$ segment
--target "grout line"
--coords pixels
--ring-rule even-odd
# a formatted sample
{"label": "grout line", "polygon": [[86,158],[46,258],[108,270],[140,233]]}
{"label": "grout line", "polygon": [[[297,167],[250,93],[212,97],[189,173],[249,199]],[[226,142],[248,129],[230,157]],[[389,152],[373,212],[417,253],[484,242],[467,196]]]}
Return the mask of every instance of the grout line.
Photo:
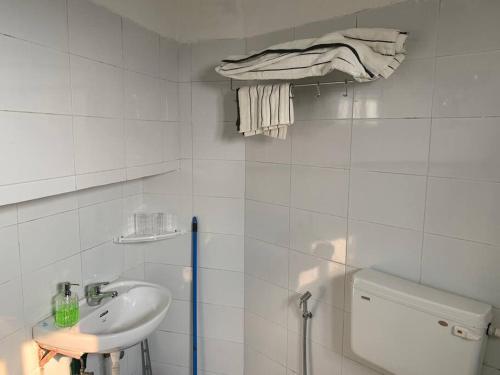
{"label": "grout line", "polygon": [[[220,271],[228,273],[230,273],[238,275],[244,275],[244,271],[231,269],[223,268],[210,267],[204,266],[199,266],[200,270],[201,269],[212,271]],[[166,263],[161,261],[151,261],[147,260],[144,262],[150,265],[158,265],[171,267],[184,268],[191,268],[191,265],[186,265],[170,263]],[[285,288],[280,287],[283,289]],[[108,242],[110,241],[105,241]],[[92,249],[87,249],[90,250]]]}
{"label": "grout line", "polygon": [[45,265],[38,267],[35,268],[26,272],[22,272],[22,274],[31,273],[37,272],[53,266],[59,263],[67,260],[78,255],[81,255],[82,251],[78,250],[71,254],[65,256]]}
{"label": "grout line", "polygon": [[[284,369],[285,370],[289,370],[288,363],[288,341],[286,345],[287,350],[286,354],[285,363],[282,363],[274,358],[273,358],[267,353],[263,351],[262,351],[257,347],[253,345],[245,343],[246,347],[264,357],[268,360],[278,365]],[[298,373],[293,372],[293,374],[298,375]],[[288,329],[287,331],[287,340],[288,338]]]}
{"label": "grout line", "polygon": [[[157,162],[154,163],[137,165],[120,168],[105,170],[100,170],[78,174],[53,177],[41,179],[19,182],[8,184],[4,184],[0,185],[0,187],[13,187],[17,185],[21,185],[34,183],[46,181],[50,181],[63,179],[68,178],[75,178],[80,176],[84,176],[109,172],[120,171],[124,171],[127,169],[147,167],[154,166],[161,166],[161,165],[180,160],[181,159],[173,159],[173,160]],[[62,192],[57,193],[49,196],[44,196],[34,199],[40,199],[47,198],[51,196],[60,195],[93,188],[130,181],[137,180],[143,178],[143,177],[137,177],[139,178],[130,179],[108,183],[101,185],[92,186],[82,189],[78,189]],[[159,174],[145,176],[144,177],[153,177]],[[174,171],[168,171],[160,173],[161,174],[170,172]],[[20,202],[14,202],[17,203],[22,203]]]}
{"label": "grout line", "polygon": [[[73,145],[72,143],[73,166],[73,175],[77,175],[76,161],[77,157],[76,152],[76,146],[77,144],[75,126],[73,112],[74,114],[73,95],[73,90],[71,62],[71,55],[69,54],[70,48],[70,38],[69,15],[69,4],[67,0],[65,2],[66,29],[67,37],[66,45],[68,53],[68,74],[70,95],[69,95],[71,118],[72,137]],[[76,177],[74,183],[74,189],[77,190]]]}
{"label": "grout line", "polygon": [[[334,214],[328,212],[324,212],[306,208],[293,206],[294,205],[288,205],[277,203],[272,202],[264,201],[257,199],[246,197],[244,199],[251,202],[278,207],[285,208],[290,208],[290,212],[289,215],[291,219],[291,212],[296,210],[330,217],[342,219],[348,219],[347,215],[345,216]],[[228,199],[231,197],[223,197]],[[291,232],[291,228],[289,228],[289,232]]]}
{"label": "grout line", "polygon": [[[349,221],[353,221],[391,228],[398,230],[416,232],[422,232],[422,229],[418,229],[398,226],[355,217],[350,217],[338,216],[326,213],[299,208],[290,207],[293,209],[319,214],[341,219],[346,219]],[[496,244],[483,241],[454,236],[440,233],[425,231],[426,234],[430,234],[452,239],[456,239],[478,244],[486,245],[496,247],[500,246],[500,244]],[[228,235],[233,236],[242,236],[257,240],[268,244],[282,248],[288,248],[282,244],[278,244],[261,238],[251,236],[247,234],[240,234],[216,232],[211,232],[201,231],[199,233]],[[184,195],[180,194],[175,194],[149,193],[145,193],[146,195],[157,196],[166,196],[170,197],[183,196],[191,196],[188,194]],[[285,206],[264,202],[254,200],[246,198],[245,201],[251,201],[285,208]],[[221,197],[224,199],[231,199],[238,200],[241,198]],[[207,197],[210,198],[222,198],[220,197]],[[324,258],[318,257],[318,259],[326,259]],[[206,197],[204,196],[195,196],[198,197]],[[103,201],[98,203],[104,203]],[[297,249],[289,248],[295,250]]]}
{"label": "grout line", "polygon": [[[110,119],[123,119],[131,121],[154,122],[159,122],[166,123],[170,122],[175,123],[184,121],[176,120],[142,119],[123,117],[125,116],[117,117],[101,115],[83,114],[73,113],[33,111],[27,110],[4,109],[0,109],[0,113],[4,112],[7,113],[35,114],[43,115],[62,116],[69,116],[95,118]],[[500,119],[500,114],[497,115],[483,115],[445,116],[436,116],[400,117],[384,117],[362,118],[354,118],[353,120],[357,122],[368,121],[393,120],[430,120],[431,118],[436,120],[457,119]],[[310,119],[296,120],[296,123],[325,122],[351,121],[351,119],[346,117],[342,118],[326,118]],[[218,123],[230,126],[234,125],[234,121],[216,121]],[[227,159],[213,159],[216,160],[229,160]],[[180,82],[184,84],[188,84],[188,82]],[[169,81],[175,83],[177,82]]]}
{"label": "grout line", "polygon": [[[490,54],[494,54],[500,52],[500,49],[483,50],[479,51],[466,52],[451,54],[437,54],[437,47],[436,49],[435,56],[436,60],[445,58],[456,57],[472,56],[477,55]],[[441,6],[439,8],[439,14],[440,12]],[[438,34],[438,30],[437,29],[436,34]],[[439,1],[440,3],[441,4],[441,1]]]}
{"label": "grout line", "polygon": [[[357,85],[353,85],[351,99],[351,116],[350,123],[349,146],[347,181],[347,193],[346,228],[344,268],[343,303],[343,310],[345,310],[348,300],[346,290],[348,290],[349,281],[348,278],[347,266],[349,250],[350,225],[351,209],[350,205],[351,193],[352,156],[353,133],[354,121],[354,109],[356,98],[356,91]],[[343,373],[344,349],[344,343],[345,339],[344,335],[345,327],[345,320],[343,316],[341,328],[341,357],[340,359],[341,373]],[[356,27],[358,26],[358,16],[354,15]]]}
{"label": "grout line", "polygon": [[[27,43],[35,46],[44,48],[49,50],[55,52],[63,54],[69,54],[69,50],[60,49],[49,45],[38,42],[33,40],[25,39],[21,37],[1,32],[0,33],[0,37],[3,37],[13,39]],[[69,32],[68,34],[68,40],[69,38]]]}
{"label": "grout line", "polygon": [[[290,253],[292,230],[292,223],[291,219],[292,213],[292,191],[293,193],[292,185],[293,181],[292,176],[292,168],[291,164],[288,164],[289,178],[289,184],[288,199],[289,203],[288,208],[288,235],[287,258],[287,276],[286,280],[287,286],[288,290],[290,286]],[[285,365],[286,369],[288,366],[288,355],[289,347],[288,349],[289,337],[288,327],[289,323],[289,309],[287,305],[286,313],[286,317],[285,321],[286,323],[285,349],[286,347]],[[291,162],[293,153],[293,129],[290,133],[290,138],[289,159]],[[287,303],[289,299],[289,292],[287,292]],[[295,27],[293,32],[295,35]]]}
{"label": "grout line", "polygon": [[111,120],[119,120],[140,122],[149,123],[160,123],[164,125],[168,125],[172,126],[176,125],[181,122],[177,120],[164,120],[152,119],[130,118],[123,115],[117,117],[101,115],[84,114],[74,113],[63,113],[32,111],[22,110],[0,109],[0,113],[26,114],[49,116],[79,117],[84,118],[106,119]]}
{"label": "grout line", "polygon": [[[239,345],[244,345],[244,338],[242,341],[238,341],[233,339],[229,339],[217,337],[205,336],[198,335],[198,339],[207,340],[219,341],[231,343]],[[191,336],[190,332],[186,333],[186,332],[175,331],[167,329],[157,328],[158,331],[166,333],[170,333],[180,335]]]}
{"label": "grout line", "polygon": [[475,240],[459,237],[443,234],[426,231],[424,231],[424,234],[450,239],[463,241],[466,242],[478,245],[487,246],[500,249],[500,244],[489,243],[487,242]]}
{"label": "grout line", "polygon": [[[223,307],[228,309],[237,310],[242,310],[245,308],[237,306],[223,305],[219,303],[216,303],[201,301],[198,300],[197,303],[200,305],[205,305],[215,307]],[[192,301],[173,297],[172,299],[173,301],[182,302],[186,302],[190,303]]]}
{"label": "grout line", "polygon": [[[496,180],[492,179],[476,177],[450,176],[431,174],[427,172],[419,173],[399,172],[376,169],[357,168],[347,167],[343,168],[308,164],[301,164],[291,163],[292,167],[296,166],[299,167],[322,169],[341,171],[353,171],[359,173],[374,173],[396,175],[404,176],[425,177],[453,180],[457,181],[486,183],[495,184],[500,184],[500,179]],[[288,165],[288,163],[280,163],[264,161],[256,161],[249,161],[255,164],[259,164]],[[429,160],[426,161],[426,171],[429,171]],[[200,159],[201,160],[212,160],[213,159]],[[434,119],[430,119],[432,123]]]}
{"label": "grout line", "polygon": [[[0,37],[4,37],[13,39],[17,40],[39,47],[58,53],[67,55],[70,57],[72,56],[84,59],[95,63],[102,64],[118,69],[129,72],[135,73],[153,78],[171,82],[175,82],[168,78],[164,78],[159,74],[157,75],[146,72],[128,68],[125,66],[125,62],[123,58],[122,58],[122,65],[119,65],[93,57],[91,57],[70,51],[69,44],[69,26],[68,7],[66,7],[66,19],[67,31],[68,37],[66,50],[59,49],[51,46],[34,41],[22,38],[17,36],[1,33],[0,32]],[[122,21],[122,28],[121,32],[122,36],[122,57],[123,57],[123,17],[120,17]],[[214,82],[222,82],[220,81],[212,81]],[[211,82],[211,81],[205,81],[207,82]],[[206,82],[204,81],[200,81],[201,82]]]}
{"label": "grout line", "polygon": [[25,303],[26,303],[25,299],[24,282],[23,273],[21,244],[20,241],[21,239],[19,225],[19,206],[20,205],[16,204],[16,223],[17,239],[18,253],[19,265],[18,265],[21,295],[23,309],[22,313],[23,319],[23,330],[27,320],[25,308]]}
{"label": "grout line", "polygon": [[[63,175],[65,176],[60,176],[48,178],[18,182],[10,184],[4,184],[0,185],[0,187],[15,187],[15,186],[28,184],[40,182],[64,179],[74,177],[75,179],[76,175]],[[64,194],[72,192],[74,192],[74,190],[70,190],[72,191],[59,192],[61,193],[54,194],[57,195]],[[34,199],[39,199],[48,197],[50,196],[44,196],[42,197],[36,198]],[[9,205],[10,204],[23,203],[21,202],[14,202],[12,203],[7,204]]]}
{"label": "grout line", "polygon": [[[433,119],[432,115],[434,112],[434,103],[436,88],[437,57],[436,56],[439,37],[439,28],[437,28],[435,38],[434,56],[432,87],[432,93],[430,102],[431,106],[430,110],[431,116],[429,132],[427,155],[427,161],[426,180],[423,205],[422,230],[420,252],[419,275],[419,283],[422,283],[423,267],[424,251],[425,233],[426,235],[425,226],[427,215],[427,209],[429,188],[430,180],[429,176],[431,160],[430,158],[431,154],[432,133],[433,127]],[[441,0],[438,0],[437,21],[439,23],[441,6]]]}

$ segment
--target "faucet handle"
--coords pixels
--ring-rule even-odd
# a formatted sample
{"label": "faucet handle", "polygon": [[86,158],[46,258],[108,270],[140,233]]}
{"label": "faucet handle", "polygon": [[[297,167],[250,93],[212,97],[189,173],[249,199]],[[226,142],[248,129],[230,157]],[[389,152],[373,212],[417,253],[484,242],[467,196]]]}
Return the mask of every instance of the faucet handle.
{"label": "faucet handle", "polygon": [[109,284],[109,282],[105,281],[107,282],[99,282],[91,283],[86,286],[86,292],[89,293],[89,292],[100,293],[100,290],[102,286],[110,285]]}

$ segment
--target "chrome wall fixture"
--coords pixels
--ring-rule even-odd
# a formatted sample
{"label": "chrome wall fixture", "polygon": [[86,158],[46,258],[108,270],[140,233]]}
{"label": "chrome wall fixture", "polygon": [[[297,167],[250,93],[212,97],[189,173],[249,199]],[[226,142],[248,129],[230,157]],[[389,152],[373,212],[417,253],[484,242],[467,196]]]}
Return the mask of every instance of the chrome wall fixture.
{"label": "chrome wall fixture", "polygon": [[[293,91],[295,88],[306,87],[316,87],[316,97],[321,97],[321,91],[320,86],[344,85],[345,90],[343,94],[344,98],[348,96],[348,85],[356,81],[346,79],[342,81],[315,82],[313,83],[303,83],[291,84],[291,96],[293,99],[294,95]],[[238,89],[233,86],[233,79],[230,79],[230,87],[232,91],[236,91]]]}
{"label": "chrome wall fixture", "polygon": [[309,298],[313,295],[308,291],[307,291],[299,297],[300,304],[299,305],[302,309],[303,326],[302,343],[302,355],[303,353],[302,364],[303,368],[302,375],[307,375],[308,364],[307,363],[307,321],[312,318],[312,312],[308,310],[308,302]]}

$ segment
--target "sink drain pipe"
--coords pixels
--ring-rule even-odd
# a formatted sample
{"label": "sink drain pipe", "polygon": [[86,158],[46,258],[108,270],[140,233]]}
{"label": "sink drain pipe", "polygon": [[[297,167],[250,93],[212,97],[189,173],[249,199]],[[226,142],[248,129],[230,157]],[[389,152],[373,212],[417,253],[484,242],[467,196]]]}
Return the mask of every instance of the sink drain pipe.
{"label": "sink drain pipe", "polygon": [[110,360],[111,370],[110,375],[120,375],[120,363],[121,353],[119,352],[112,352],[114,353],[110,353]]}
{"label": "sink drain pipe", "polygon": [[198,248],[198,224],[197,217],[193,217],[192,222],[192,374],[197,375],[197,361],[198,357],[197,352],[198,352],[197,347],[197,291],[198,277],[197,273],[198,269],[197,261],[198,253],[197,246]]}

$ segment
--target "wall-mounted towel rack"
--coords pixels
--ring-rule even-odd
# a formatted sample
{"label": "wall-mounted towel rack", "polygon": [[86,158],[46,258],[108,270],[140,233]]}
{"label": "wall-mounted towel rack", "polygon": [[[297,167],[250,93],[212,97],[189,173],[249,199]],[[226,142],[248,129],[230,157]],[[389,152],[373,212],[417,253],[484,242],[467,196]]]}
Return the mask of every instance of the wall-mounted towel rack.
{"label": "wall-mounted towel rack", "polygon": [[[293,99],[294,95],[293,94],[293,89],[297,88],[298,87],[316,87],[316,97],[320,97],[321,95],[321,91],[320,86],[337,85],[344,85],[345,89],[343,96],[347,97],[348,95],[348,85],[355,82],[354,80],[350,80],[346,79],[342,81],[332,81],[322,82],[308,83],[304,83],[292,84],[292,91],[291,95]],[[232,91],[236,91],[238,89],[234,87],[233,86],[233,79],[230,79],[230,87]]]}

